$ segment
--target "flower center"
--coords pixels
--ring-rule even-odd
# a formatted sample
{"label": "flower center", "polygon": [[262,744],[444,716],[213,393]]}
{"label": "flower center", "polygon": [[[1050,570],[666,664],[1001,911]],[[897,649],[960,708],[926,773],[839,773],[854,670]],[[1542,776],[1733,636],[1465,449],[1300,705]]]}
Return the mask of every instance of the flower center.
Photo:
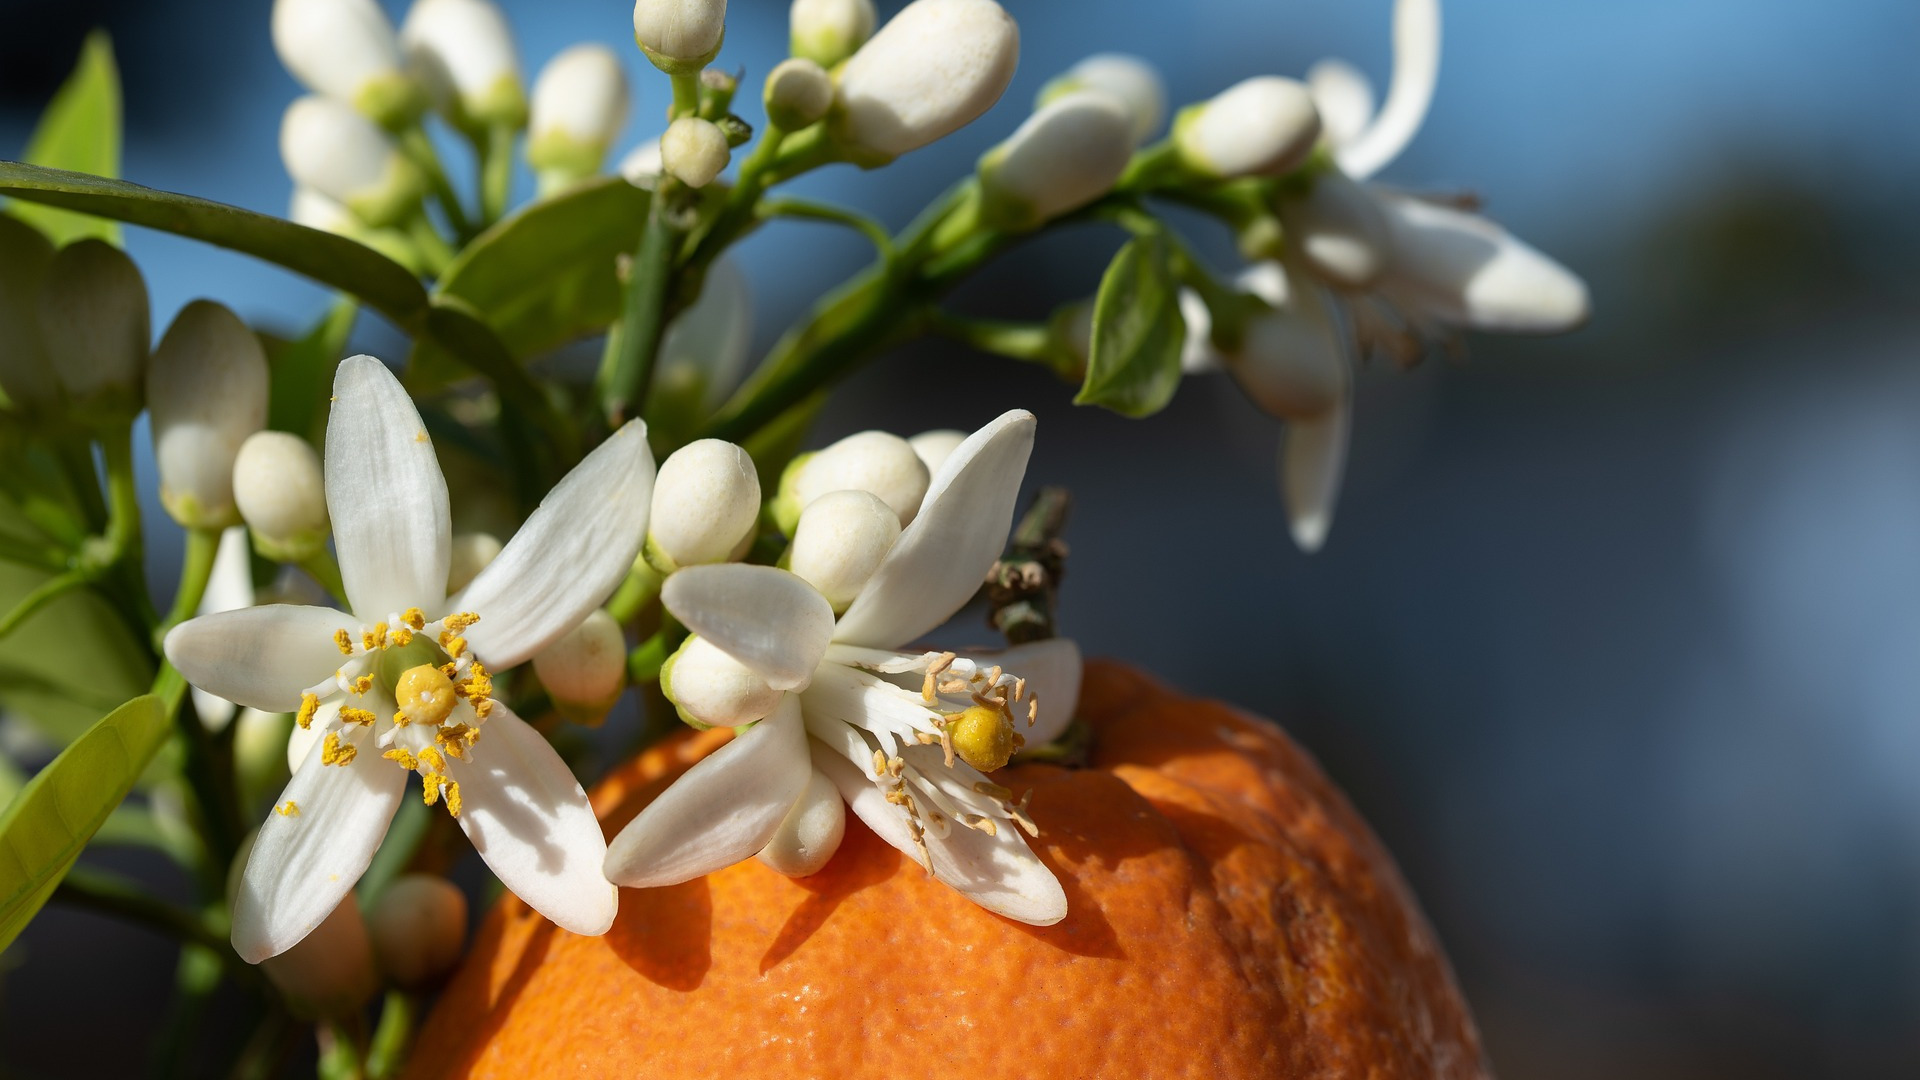
{"label": "flower center", "polygon": [[428,664],[422,664],[408,669],[401,674],[395,684],[395,698],[399,712],[411,723],[435,726],[442,724],[452,712],[457,700],[454,686],[450,678],[438,667]]}
{"label": "flower center", "polygon": [[946,718],[946,732],[955,754],[980,772],[992,772],[1005,766],[1015,750],[1024,744],[1024,740],[1016,731],[1006,708],[995,704],[973,706]]}

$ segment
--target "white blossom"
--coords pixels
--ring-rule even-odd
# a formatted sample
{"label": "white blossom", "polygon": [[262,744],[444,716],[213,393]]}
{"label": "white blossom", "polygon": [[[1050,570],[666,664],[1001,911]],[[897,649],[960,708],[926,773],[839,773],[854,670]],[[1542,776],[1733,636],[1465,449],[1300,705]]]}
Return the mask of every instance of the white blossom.
{"label": "white blossom", "polygon": [[232,490],[238,510],[253,534],[255,545],[270,559],[298,563],[322,550],[328,535],[328,514],[320,457],[311,444],[297,435],[276,431],[258,431],[242,443],[232,469]]}
{"label": "white blossom", "polygon": [[1008,139],[983,156],[977,169],[988,220],[1005,229],[1032,229],[1057,216],[1076,210],[1108,193],[1126,169],[1133,152],[1132,122],[1120,102],[1109,94],[1081,90],[1055,98],[1028,118]]}
{"label": "white blossom", "polygon": [[147,372],[147,400],[162,504],[176,521],[187,528],[223,528],[239,521],[234,489],[235,466],[242,444],[267,423],[268,363],[258,337],[226,307],[210,300],[195,300],[181,310],[155,350]]}
{"label": "white blossom", "polygon": [[1218,179],[1282,175],[1304,163],[1320,135],[1320,121],[1308,88],[1298,81],[1276,76],[1259,76],[1242,81],[1207,101],[1186,108],[1175,121],[1173,138],[1184,163],[1199,173]]}
{"label": "white blossom", "polygon": [[810,126],[826,116],[833,103],[835,91],[832,78],[822,66],[813,60],[801,57],[793,57],[780,63],[767,76],[764,97],[769,122],[782,130],[797,131]]}
{"label": "white blossom", "polygon": [[417,79],[430,90],[436,104],[451,122],[474,136],[493,126],[518,127],[526,121],[528,108],[515,41],[501,9],[491,0],[415,0],[400,30],[400,40]]}
{"label": "white blossom", "polygon": [[727,561],[741,556],[751,539],[761,509],[761,492],[754,461],[743,448],[720,440],[704,439],[689,444],[671,454],[662,464],[654,487],[648,555],[669,571],[678,567]]}
{"label": "white blossom", "polygon": [[310,188],[343,205],[368,226],[385,226],[399,224],[416,211],[425,189],[424,178],[387,135],[357,111],[329,98],[308,95],[291,103],[283,118],[279,144],[285,168],[298,185]]}
{"label": "white blossom", "polygon": [[814,500],[833,491],[856,490],[872,493],[894,510],[903,526],[912,522],[928,489],[930,473],[910,443],[896,435],[876,430],[849,435],[824,449],[795,459],[784,475],[773,511],[776,523],[790,536],[801,512]]}
{"label": "white blossom", "polygon": [[970,123],[998,101],[1011,80],[1019,55],[1018,27],[995,0],[914,0],[860,47],[840,71],[835,113],[830,122],[833,137],[856,163],[872,167],[929,144]]}
{"label": "white blossom", "polygon": [[832,68],[854,54],[873,34],[877,18],[873,0],[793,0],[789,14],[791,52],[794,57],[808,59],[825,68]]}
{"label": "white blossom", "polygon": [[712,122],[696,117],[682,117],[672,123],[662,137],[660,147],[662,165],[665,171],[690,187],[701,188],[712,182],[729,165],[730,149],[724,133]]}
{"label": "white blossom", "polygon": [[1067,94],[1088,91],[1109,95],[1124,109],[1131,122],[1132,141],[1137,145],[1146,142],[1160,127],[1164,120],[1167,106],[1165,87],[1157,69],[1139,57],[1115,53],[1101,53],[1087,57],[1046,84],[1037,101],[1041,107]]}
{"label": "white blossom", "polygon": [[351,106],[384,126],[397,127],[419,115],[423,95],[407,73],[395,29],[376,0],[274,0],[271,19],[272,43],[283,64],[308,89]]}
{"label": "white blossom", "polygon": [[596,608],[571,630],[534,656],[533,664],[540,681],[562,713],[579,724],[598,724],[612,707],[626,686],[627,652],[624,634],[618,622],[605,610]]}
{"label": "white blossom", "polygon": [[655,65],[670,73],[691,73],[699,71],[720,49],[725,30],[726,0],[636,0],[633,11],[633,25],[636,42]]}
{"label": "white blossom", "polygon": [[527,158],[549,187],[596,174],[626,121],[629,91],[625,73],[613,51],[599,44],[583,44],[570,47],[549,61],[534,83]]}

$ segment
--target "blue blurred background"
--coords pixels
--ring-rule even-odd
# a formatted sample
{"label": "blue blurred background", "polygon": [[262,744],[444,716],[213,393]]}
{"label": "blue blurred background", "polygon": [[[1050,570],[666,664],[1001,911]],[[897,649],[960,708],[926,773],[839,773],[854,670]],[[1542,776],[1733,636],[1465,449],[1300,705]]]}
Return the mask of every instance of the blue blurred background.
{"label": "blue blurred background", "polygon": [[[1363,375],[1350,477],[1327,551],[1309,559],[1291,548],[1274,487],[1275,428],[1221,379],[1191,379],[1169,412],[1142,424],[1072,407],[1070,390],[1033,371],[927,344],[906,349],[854,379],[819,424],[819,441],[859,428],[970,427],[1013,405],[1038,411],[1043,433],[1029,480],[1070,486],[1078,499],[1063,617],[1088,650],[1146,664],[1171,682],[1276,717],[1321,758],[1396,852],[1450,950],[1505,1078],[1920,1076],[1920,281],[1911,193],[1920,178],[1920,5],[1905,0],[1449,0],[1440,91],[1429,125],[1385,179],[1483,195],[1490,213],[1589,278],[1597,314],[1588,329],[1558,340],[1473,340],[1467,361]],[[280,110],[298,91],[271,54],[263,0],[0,0],[0,157],[15,154],[90,25],[112,30],[127,85],[127,178],[278,213],[290,192],[275,149]],[[1190,0],[1177,4],[1007,0],[1023,28],[1024,58],[1008,98],[975,127],[874,175],[834,168],[799,185],[901,222],[1011,128],[1045,78],[1091,51],[1136,51],[1162,66],[1176,102],[1336,54],[1387,80],[1389,0]],[[89,916],[54,911],[0,994],[0,1070],[63,1076],[104,1019],[130,1043],[159,1024],[171,974],[162,943]],[[190,298],[216,296],[262,327],[295,330],[323,310],[321,289],[258,263],[161,234],[130,232],[162,325]],[[864,250],[858,238],[797,224],[765,231],[742,249],[765,345]],[[1050,239],[998,264],[962,297],[969,311],[1032,318],[1092,290],[1116,237],[1091,229]],[[529,70],[577,39],[628,40],[622,0],[507,0]],[[785,3],[733,0],[724,63],[761,74],[784,54]],[[662,126],[666,84],[632,52],[628,66],[640,91],[627,145]],[[369,318],[355,344],[397,358],[404,342]],[[1225,268],[1229,238],[1198,227],[1194,240]]]}

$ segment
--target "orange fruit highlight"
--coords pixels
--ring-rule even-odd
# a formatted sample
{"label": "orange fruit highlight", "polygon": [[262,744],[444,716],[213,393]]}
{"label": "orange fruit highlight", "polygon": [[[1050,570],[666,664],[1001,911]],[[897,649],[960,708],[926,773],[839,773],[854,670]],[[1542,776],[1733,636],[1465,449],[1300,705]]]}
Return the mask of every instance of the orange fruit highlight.
{"label": "orange fruit highlight", "polygon": [[[1434,937],[1385,851],[1308,755],[1272,726],[1219,703],[1183,698],[1128,667],[1089,663],[1081,710],[1095,740],[1087,766],[1015,765],[994,778],[1017,791],[1030,787],[1042,835],[1032,846],[1062,880],[1071,910],[1060,925],[1036,929],[989,914],[931,878],[849,815],[845,844],[821,874],[790,881],[752,860],[674,888],[622,891],[618,921],[602,939],[562,932],[510,896],[495,909],[428,1022],[410,1062],[409,1077],[831,1078],[1008,1080],[1085,1078],[1485,1078],[1476,1028]],[[641,755],[600,786],[594,798],[610,836],[726,733],[679,735]]]}

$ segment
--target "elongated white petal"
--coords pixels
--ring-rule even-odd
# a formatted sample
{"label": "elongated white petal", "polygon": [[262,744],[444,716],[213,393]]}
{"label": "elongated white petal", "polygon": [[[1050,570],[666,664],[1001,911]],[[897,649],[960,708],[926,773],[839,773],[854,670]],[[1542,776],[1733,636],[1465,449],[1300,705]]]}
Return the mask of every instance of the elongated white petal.
{"label": "elongated white petal", "polygon": [[200,616],[175,627],[165,638],[162,651],[191,685],[236,704],[272,712],[291,712],[299,707],[302,690],[325,679],[340,666],[343,656],[333,642],[335,632],[353,623],[345,614],[331,609],[290,605],[268,605]]}
{"label": "elongated white petal", "polygon": [[[229,527],[222,532],[206,589],[197,613],[203,615],[236,610],[251,606],[254,600],[247,529],[238,525]],[[196,687],[191,691],[196,713],[204,725],[215,731],[223,727],[234,717],[236,706],[232,702]]]}
{"label": "elongated white petal", "polygon": [[1083,673],[1083,659],[1076,643],[1072,639],[1056,638],[1014,646],[1000,652],[970,655],[977,665],[997,665],[1025,681],[1025,688],[1038,702],[1036,722],[1030,727],[1025,725],[1021,706],[1015,706],[1016,731],[1024,737],[1029,747],[1051,742],[1063,733],[1076,712]]}
{"label": "elongated white petal", "polygon": [[768,844],[808,785],[811,772],[798,697],[788,694],[773,713],[697,764],[644,809],[610,844],[605,863],[606,878],[627,887],[656,887],[684,882],[752,857]]}
{"label": "elongated white petal", "polygon": [[1183,374],[1188,376],[1218,371],[1222,365],[1222,358],[1212,342],[1212,322],[1211,311],[1201,296],[1192,289],[1183,287],[1178,294],[1179,307],[1186,325],[1186,336],[1182,346],[1181,365]]}
{"label": "elongated white petal", "polygon": [[510,891],[563,929],[583,935],[602,935],[611,925],[617,909],[617,893],[600,872],[606,849],[603,833],[580,783],[545,739],[501,703],[495,702],[469,761],[450,763],[460,784],[463,805],[457,819],[487,865]]}
{"label": "elongated white petal", "polygon": [[655,469],[643,422],[630,420],[562,479],[500,553],[451,604],[454,610],[478,612],[482,618],[465,633],[471,647],[491,668],[502,669],[522,662],[574,627],[614,591],[631,567],[646,531]]}
{"label": "elongated white petal", "polygon": [[442,603],[449,565],[450,521],[447,487],[423,423],[407,392],[381,362],[364,354],[342,362],[336,372],[333,404],[326,437],[324,483],[341,574],[351,607],[366,623],[415,606],[432,611]]}
{"label": "elongated white petal", "polygon": [[1322,120],[1323,132],[1335,148],[1349,144],[1363,132],[1373,117],[1376,103],[1372,85],[1365,75],[1346,61],[1328,58],[1316,63],[1308,71],[1306,81]]}
{"label": "elongated white petal", "polygon": [[1031,413],[1014,409],[971,435],[944,463],[931,482],[922,508],[835,627],[834,641],[889,649],[907,643],[944,623],[975,594],[1004,546],[1033,442],[1036,422]]}
{"label": "elongated white petal", "polygon": [[254,844],[235,900],[231,938],[236,952],[250,964],[278,954],[299,942],[328,916],[365,871],[384,836],[404,791],[407,773],[375,753],[371,739],[365,739],[356,758],[344,765],[325,765],[320,761],[324,746],[317,740],[275,804],[287,813],[269,813]]}
{"label": "elongated white petal", "polygon": [[1381,292],[1411,309],[1410,315],[1424,315],[1449,324],[1481,330],[1516,333],[1548,333],[1568,330],[1586,320],[1590,306],[1585,282],[1563,266],[1484,217],[1388,191],[1375,189],[1389,224],[1392,257]]}
{"label": "elongated white petal", "polygon": [[818,769],[810,769],[808,783],[767,844],[757,854],[758,859],[770,868],[788,877],[806,877],[821,870],[837,851],[844,837],[846,809],[838,788]]}
{"label": "elongated white petal", "polygon": [[1283,500],[1289,516],[1290,531],[1297,546],[1309,555],[1320,550],[1330,528],[1343,477],[1351,426],[1352,391],[1350,385],[1344,388],[1337,406],[1318,416],[1291,420],[1286,425],[1280,448],[1280,474]]}
{"label": "elongated white petal", "polygon": [[1371,125],[1352,142],[1336,150],[1336,160],[1344,172],[1357,179],[1368,178],[1394,160],[1419,130],[1429,109],[1437,80],[1441,50],[1441,21],[1439,0],[1397,0],[1394,13],[1394,71],[1385,103]]}
{"label": "elongated white petal", "polygon": [[661,591],[663,606],[693,632],[740,662],[778,691],[805,689],[832,638],[834,623],[832,608],[820,593],[795,574],[772,567],[742,564],[721,564],[688,568],[670,576]]}

